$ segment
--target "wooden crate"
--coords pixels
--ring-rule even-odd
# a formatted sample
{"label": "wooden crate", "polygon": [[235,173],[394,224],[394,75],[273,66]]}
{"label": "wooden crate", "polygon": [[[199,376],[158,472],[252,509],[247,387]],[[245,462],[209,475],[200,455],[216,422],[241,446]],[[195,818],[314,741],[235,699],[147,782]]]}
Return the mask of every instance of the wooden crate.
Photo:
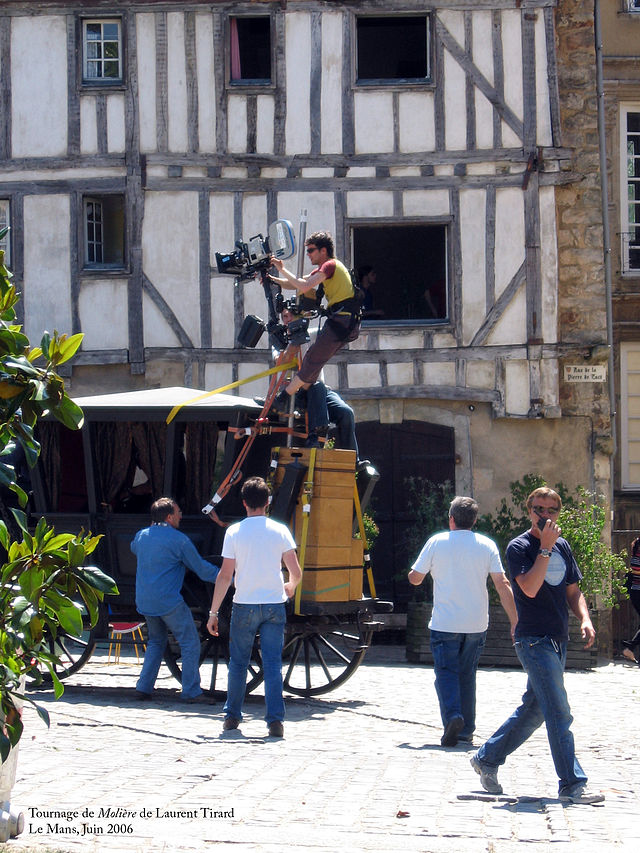
{"label": "wooden crate", "polygon": [[303,571],[301,600],[319,602],[319,601],[334,602],[362,599],[362,569],[343,568],[335,569],[317,569],[311,568]]}

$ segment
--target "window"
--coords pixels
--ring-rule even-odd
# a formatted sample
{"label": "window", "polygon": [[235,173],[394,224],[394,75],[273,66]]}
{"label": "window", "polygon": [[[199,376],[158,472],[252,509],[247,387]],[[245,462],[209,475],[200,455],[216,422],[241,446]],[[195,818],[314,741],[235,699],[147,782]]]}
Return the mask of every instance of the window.
{"label": "window", "polygon": [[262,85],[271,83],[272,74],[271,69],[272,60],[271,53],[271,18],[264,16],[257,17],[231,17],[229,25],[230,41],[229,55],[230,59],[230,83],[235,84],[240,83],[245,85],[250,84]]}
{"label": "window", "polygon": [[97,197],[84,197],[85,250],[85,266],[104,269],[109,267],[118,269],[124,267],[124,196],[120,195]]}
{"label": "window", "polygon": [[[443,224],[400,224],[390,226],[372,225],[354,226],[352,233],[353,256],[355,266],[366,293],[364,321],[380,322],[393,321],[443,323],[448,321],[447,270],[447,226]],[[375,273],[372,280],[371,269]]]}
{"label": "window", "polygon": [[640,11],[640,0],[626,0],[626,3],[628,11],[632,12],[636,11]]}
{"label": "window", "polygon": [[356,81],[361,84],[401,82],[430,82],[429,27],[429,15],[402,16],[360,17],[356,18],[357,54]]}
{"label": "window", "polygon": [[621,113],[621,152],[620,156],[621,170],[621,200],[622,273],[631,273],[640,270],[640,107],[635,111],[623,107]]}
{"label": "window", "polygon": [[83,82],[87,83],[122,82],[122,59],[121,22],[118,18],[104,20],[83,20]]}
{"label": "window", "polygon": [[620,357],[620,385],[622,418],[621,423],[621,485],[623,489],[629,489],[640,490],[640,343],[622,343]]}
{"label": "window", "polygon": [[[9,214],[9,201],[0,199],[0,234],[9,227],[10,223]],[[4,251],[4,262],[6,266],[10,266],[10,233],[8,230],[3,236],[0,236],[0,250]]]}

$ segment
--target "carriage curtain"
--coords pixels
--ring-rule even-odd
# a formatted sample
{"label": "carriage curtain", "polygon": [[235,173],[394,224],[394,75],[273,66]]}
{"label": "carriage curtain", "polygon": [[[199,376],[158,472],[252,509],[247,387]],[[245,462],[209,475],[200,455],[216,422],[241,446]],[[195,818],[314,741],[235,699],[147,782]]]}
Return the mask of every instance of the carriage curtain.
{"label": "carriage curtain", "polygon": [[135,463],[132,457],[132,438],[131,427],[130,423],[112,422],[92,423],[94,442],[95,457],[97,461],[96,470],[99,502],[106,508],[113,508],[117,498],[127,486],[132,476]]}
{"label": "carriage curtain", "polygon": [[42,473],[42,481],[47,492],[46,499],[47,506],[54,512],[58,511],[60,496],[61,470],[60,439],[61,424],[57,422],[40,421],[37,428],[37,438],[41,446],[39,461]]}
{"label": "carriage curtain", "polygon": [[133,442],[137,464],[147,476],[149,483],[153,500],[162,496],[164,489],[164,474],[166,451],[166,437],[167,425],[163,422],[142,422],[131,424]]}
{"label": "carriage curtain", "polygon": [[202,507],[210,498],[213,492],[216,461],[216,454],[219,429],[216,423],[197,422],[185,424],[185,485],[183,502],[185,512],[189,514],[199,513]]}

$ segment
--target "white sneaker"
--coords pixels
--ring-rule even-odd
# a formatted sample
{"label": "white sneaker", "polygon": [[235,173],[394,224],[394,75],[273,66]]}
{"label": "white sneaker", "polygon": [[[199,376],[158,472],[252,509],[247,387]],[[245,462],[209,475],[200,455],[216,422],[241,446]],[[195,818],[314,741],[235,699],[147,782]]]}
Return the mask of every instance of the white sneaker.
{"label": "white sneaker", "polygon": [[490,768],[482,765],[475,755],[470,759],[471,766],[480,777],[481,784],[485,791],[492,794],[503,794],[503,789],[498,780],[497,775],[498,771],[497,768]]}
{"label": "white sneaker", "polygon": [[559,797],[560,801],[570,802],[576,804],[593,804],[603,802],[605,798],[604,794],[592,792],[588,790],[585,784],[580,783],[568,789],[564,792],[560,792]]}

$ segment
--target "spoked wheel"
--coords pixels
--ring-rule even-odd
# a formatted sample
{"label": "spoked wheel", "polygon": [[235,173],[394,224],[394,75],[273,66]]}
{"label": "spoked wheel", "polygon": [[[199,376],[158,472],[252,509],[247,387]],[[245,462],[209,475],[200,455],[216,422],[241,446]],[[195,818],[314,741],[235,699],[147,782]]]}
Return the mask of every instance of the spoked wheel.
{"label": "spoked wheel", "polygon": [[[220,695],[226,695],[228,672],[229,651],[228,644],[228,628],[224,630],[225,625],[221,625],[221,636],[217,637],[208,634],[206,627],[206,618],[199,619],[194,613],[195,622],[201,639],[200,658],[200,669],[201,685],[204,690]],[[164,658],[166,664],[174,677],[181,683],[181,655],[179,646],[174,638],[170,635]],[[247,676],[247,683],[246,692],[250,692],[262,682],[263,678],[261,659],[256,644],[254,648]]]}
{"label": "spoked wheel", "polygon": [[[95,649],[100,632],[104,630],[103,621],[100,617],[96,626],[91,627],[89,617],[86,608],[82,605],[84,631],[80,637],[73,637],[60,631],[55,639],[49,634],[45,640],[46,647],[49,652],[57,656],[60,662],[53,667],[55,674],[59,679],[63,679],[73,674],[81,669],[91,657]],[[44,666],[41,670],[42,680],[46,683],[52,683],[52,677],[50,671]]]}
{"label": "spoked wheel", "polygon": [[308,697],[321,695],[331,691],[351,677],[362,661],[371,640],[373,630],[365,625],[354,625],[318,626],[308,625],[292,625],[286,639],[283,654],[283,679],[285,691],[296,695]]}

